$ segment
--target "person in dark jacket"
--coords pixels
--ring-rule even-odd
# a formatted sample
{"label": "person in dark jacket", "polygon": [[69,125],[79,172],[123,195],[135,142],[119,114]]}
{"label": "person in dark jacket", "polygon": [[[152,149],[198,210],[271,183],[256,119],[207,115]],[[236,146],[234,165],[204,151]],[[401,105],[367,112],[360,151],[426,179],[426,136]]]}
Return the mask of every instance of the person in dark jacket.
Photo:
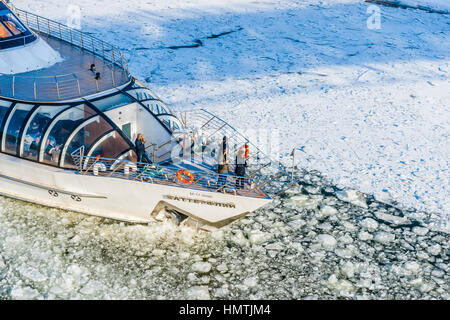
{"label": "person in dark jacket", "polygon": [[227,140],[226,136],[224,136],[221,144],[219,141],[220,149],[220,150],[218,154],[218,171],[219,175],[218,180],[217,187],[220,188],[224,185],[225,185],[227,178],[226,174],[228,174],[229,170],[229,168],[227,156]]}
{"label": "person in dark jacket", "polygon": [[152,162],[147,152],[146,153],[145,144],[146,140],[143,138],[142,134],[139,133],[135,142],[137,157],[138,155],[138,162],[142,162],[142,160],[144,160],[148,163],[152,163]]}
{"label": "person in dark jacket", "polygon": [[191,139],[191,144],[190,148],[191,156],[191,162],[195,163],[195,138],[192,134]]}
{"label": "person in dark jacket", "polygon": [[245,184],[245,179],[244,177],[246,173],[246,167],[247,163],[248,151],[249,149],[247,144],[246,144],[240,148],[237,154],[236,159],[235,174],[237,175],[236,182],[236,189],[243,189]]}

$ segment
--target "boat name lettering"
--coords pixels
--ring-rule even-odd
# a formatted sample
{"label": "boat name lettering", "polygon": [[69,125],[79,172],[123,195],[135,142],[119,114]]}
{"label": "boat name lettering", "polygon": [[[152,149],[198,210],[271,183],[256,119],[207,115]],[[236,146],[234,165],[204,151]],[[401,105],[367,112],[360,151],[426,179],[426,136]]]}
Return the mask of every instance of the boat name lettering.
{"label": "boat name lettering", "polygon": [[164,197],[170,200],[180,201],[206,205],[222,207],[227,208],[236,208],[235,204],[233,203],[225,203],[208,200],[195,199],[178,196],[167,195]]}
{"label": "boat name lettering", "polygon": [[194,192],[190,192],[190,196],[196,196],[208,198],[212,198],[212,196],[210,195],[206,195],[199,193]]}

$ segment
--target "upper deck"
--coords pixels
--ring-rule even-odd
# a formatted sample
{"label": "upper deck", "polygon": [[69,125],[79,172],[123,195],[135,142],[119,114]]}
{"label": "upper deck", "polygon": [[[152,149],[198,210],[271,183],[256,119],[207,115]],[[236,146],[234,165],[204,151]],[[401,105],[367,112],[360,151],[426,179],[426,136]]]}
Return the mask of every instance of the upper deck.
{"label": "upper deck", "polygon": [[[122,86],[129,82],[131,78],[127,69],[127,62],[119,49],[80,31],[72,29],[59,23],[15,8],[14,12],[23,22],[29,28],[52,48],[59,53],[63,60],[47,68],[13,75],[0,74],[0,96],[23,101],[44,102],[57,102],[77,99]],[[92,64],[96,67],[91,70]]]}

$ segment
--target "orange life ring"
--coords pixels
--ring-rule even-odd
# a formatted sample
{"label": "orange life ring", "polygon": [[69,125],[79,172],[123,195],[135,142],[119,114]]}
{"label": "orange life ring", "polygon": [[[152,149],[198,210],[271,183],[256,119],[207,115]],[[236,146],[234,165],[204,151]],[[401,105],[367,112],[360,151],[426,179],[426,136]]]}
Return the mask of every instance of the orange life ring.
{"label": "orange life ring", "polygon": [[[178,180],[179,180],[184,183],[191,183],[194,179],[194,178],[193,174],[186,170],[180,170],[177,172],[177,176]],[[189,178],[189,180],[186,180],[182,175],[190,177]]]}

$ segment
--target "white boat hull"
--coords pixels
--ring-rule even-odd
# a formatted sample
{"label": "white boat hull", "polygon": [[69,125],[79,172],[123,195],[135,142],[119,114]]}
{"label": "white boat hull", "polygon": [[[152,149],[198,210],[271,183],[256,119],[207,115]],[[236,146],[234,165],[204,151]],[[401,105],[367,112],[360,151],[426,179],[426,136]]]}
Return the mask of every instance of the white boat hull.
{"label": "white boat hull", "polygon": [[163,209],[173,209],[189,217],[189,222],[208,230],[221,227],[269,203],[270,199],[251,198],[214,192],[201,191],[184,188],[127,180],[118,178],[84,175],[71,170],[60,169],[0,153],[0,194],[38,204],[102,217],[131,222],[146,223],[153,220],[152,216],[156,215]]}

